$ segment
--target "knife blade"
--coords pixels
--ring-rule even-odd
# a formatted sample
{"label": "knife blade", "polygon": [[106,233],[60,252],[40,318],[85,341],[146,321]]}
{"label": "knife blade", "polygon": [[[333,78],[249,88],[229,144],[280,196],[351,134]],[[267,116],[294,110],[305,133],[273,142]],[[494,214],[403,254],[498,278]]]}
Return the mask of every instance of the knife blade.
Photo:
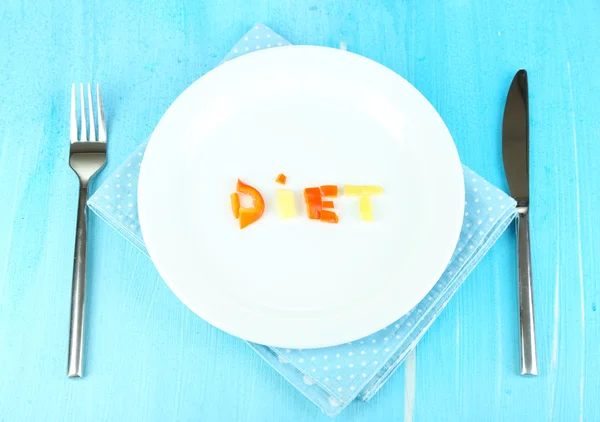
{"label": "knife blade", "polygon": [[503,161],[510,192],[517,202],[518,219],[517,224],[518,285],[520,321],[521,375],[537,375],[537,360],[531,267],[529,225],[529,207],[530,203],[529,188],[529,108],[527,72],[522,68],[515,75],[509,89],[505,106],[502,128],[502,143]]}

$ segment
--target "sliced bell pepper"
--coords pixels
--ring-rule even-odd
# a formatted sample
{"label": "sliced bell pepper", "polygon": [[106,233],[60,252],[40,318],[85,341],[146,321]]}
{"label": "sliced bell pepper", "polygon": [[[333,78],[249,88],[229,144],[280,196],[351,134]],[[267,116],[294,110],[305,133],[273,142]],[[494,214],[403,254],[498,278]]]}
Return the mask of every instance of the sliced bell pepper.
{"label": "sliced bell pepper", "polygon": [[322,201],[322,208],[334,208],[334,204],[333,201]]}
{"label": "sliced bell pepper", "polygon": [[238,194],[233,192],[230,196],[231,204],[232,211],[235,218],[239,218],[240,203]]}
{"label": "sliced bell pepper", "polygon": [[255,222],[262,217],[265,209],[265,203],[263,198],[259,191],[253,187],[244,183],[238,179],[236,188],[237,192],[250,196],[252,198],[253,206],[252,208],[239,207],[240,230]]}
{"label": "sliced bell pepper", "polygon": [[296,216],[296,211],[295,204],[294,195],[293,191],[286,189],[278,189],[276,192],[276,200],[278,212],[280,218],[292,218]]}
{"label": "sliced bell pepper", "polygon": [[379,186],[364,186],[348,185],[344,185],[344,195],[349,196],[359,196],[379,194],[383,193],[384,191],[383,187]]}
{"label": "sliced bell pepper", "polygon": [[323,222],[329,223],[336,224],[338,223],[339,219],[336,213],[327,210],[323,210],[321,213],[320,221]]}
{"label": "sliced bell pepper", "polygon": [[325,185],[320,187],[321,194],[325,197],[337,197],[338,195],[338,186],[336,185]]}
{"label": "sliced bell pepper", "polygon": [[280,184],[285,185],[287,180],[287,177],[283,174],[279,174],[275,180],[275,182]]}
{"label": "sliced bell pepper", "polygon": [[321,192],[318,187],[310,187],[304,189],[304,197],[307,208],[307,214],[309,219],[320,219],[322,210],[322,205]]}
{"label": "sliced bell pepper", "polygon": [[373,215],[370,197],[367,195],[363,195],[362,197],[361,195],[359,202],[359,206],[361,218],[364,221],[373,221]]}

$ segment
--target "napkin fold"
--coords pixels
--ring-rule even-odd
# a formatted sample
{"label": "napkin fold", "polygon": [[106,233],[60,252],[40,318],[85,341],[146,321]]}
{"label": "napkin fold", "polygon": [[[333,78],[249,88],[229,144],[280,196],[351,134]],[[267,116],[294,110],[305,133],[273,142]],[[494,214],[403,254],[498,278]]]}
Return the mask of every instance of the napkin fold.
{"label": "napkin fold", "polygon": [[[468,275],[516,216],[516,203],[512,198],[483,179],[471,170],[463,166],[465,185],[465,215],[459,241],[447,269],[428,295],[411,311],[393,324],[374,334],[360,340],[337,346],[318,349],[282,349],[251,343],[247,343],[295,387],[330,416],[338,415],[353,399],[369,400],[389,378],[420,340]],[[148,256],[142,236],[137,211],[137,186],[140,167],[147,143],[143,142],[115,172],[109,175],[88,201],[88,205],[97,215]],[[224,61],[261,49],[289,45],[291,44],[263,24],[256,24],[228,53]]]}

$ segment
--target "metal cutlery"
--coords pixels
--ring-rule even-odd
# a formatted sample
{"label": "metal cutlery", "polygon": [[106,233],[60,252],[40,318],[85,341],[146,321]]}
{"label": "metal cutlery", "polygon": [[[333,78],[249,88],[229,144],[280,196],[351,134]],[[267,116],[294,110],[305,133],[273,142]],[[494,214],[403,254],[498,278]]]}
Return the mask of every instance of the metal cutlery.
{"label": "metal cutlery", "polygon": [[80,120],[79,137],[78,132],[76,104],[76,87],[73,83],[71,93],[70,137],[70,166],[77,175],[79,180],[79,193],[72,287],[70,327],[68,362],[68,377],[81,377],[83,373],[83,347],[85,304],[86,276],[86,257],[87,223],[86,205],[89,181],[104,165],[106,161],[106,127],[102,99],[99,85],[96,86],[98,137],[96,133],[91,85],[87,84],[89,126],[86,120],[86,112],[84,90],[84,85],[80,83]]}
{"label": "metal cutlery", "polygon": [[504,166],[511,195],[517,202],[518,219],[517,224],[518,280],[518,298],[520,314],[520,331],[521,375],[538,375],[537,360],[531,264],[530,250],[529,217],[530,198],[529,193],[529,119],[528,86],[527,72],[522,69],[517,72],[511,84],[507,97],[504,113],[502,131],[502,145]]}

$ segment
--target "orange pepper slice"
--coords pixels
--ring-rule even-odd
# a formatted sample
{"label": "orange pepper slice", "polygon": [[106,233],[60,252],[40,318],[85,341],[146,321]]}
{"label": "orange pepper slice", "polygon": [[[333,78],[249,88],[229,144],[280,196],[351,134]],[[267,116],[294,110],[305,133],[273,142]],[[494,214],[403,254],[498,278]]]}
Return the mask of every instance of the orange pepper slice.
{"label": "orange pepper slice", "polygon": [[250,196],[252,198],[253,206],[252,208],[239,207],[240,230],[255,222],[262,217],[265,209],[265,203],[263,198],[259,191],[253,187],[244,183],[238,179],[236,188],[237,192]]}
{"label": "orange pepper slice", "polygon": [[233,192],[230,196],[231,204],[232,211],[235,218],[239,218],[240,203],[238,194]]}
{"label": "orange pepper slice", "polygon": [[322,207],[325,208],[334,208],[334,204],[333,201],[322,201]]}
{"label": "orange pepper slice", "polygon": [[279,174],[275,180],[275,182],[280,184],[285,185],[286,181],[287,181],[287,177],[283,174]]}
{"label": "orange pepper slice", "polygon": [[321,194],[325,197],[337,197],[338,195],[338,186],[336,185],[325,185],[320,187]]}
{"label": "orange pepper slice", "polygon": [[321,213],[320,221],[328,223],[337,224],[339,220],[337,214],[331,211],[323,210]]}
{"label": "orange pepper slice", "polygon": [[321,215],[322,207],[321,192],[318,187],[310,187],[304,189],[304,195],[305,201],[307,208],[307,214],[309,219],[320,219]]}

